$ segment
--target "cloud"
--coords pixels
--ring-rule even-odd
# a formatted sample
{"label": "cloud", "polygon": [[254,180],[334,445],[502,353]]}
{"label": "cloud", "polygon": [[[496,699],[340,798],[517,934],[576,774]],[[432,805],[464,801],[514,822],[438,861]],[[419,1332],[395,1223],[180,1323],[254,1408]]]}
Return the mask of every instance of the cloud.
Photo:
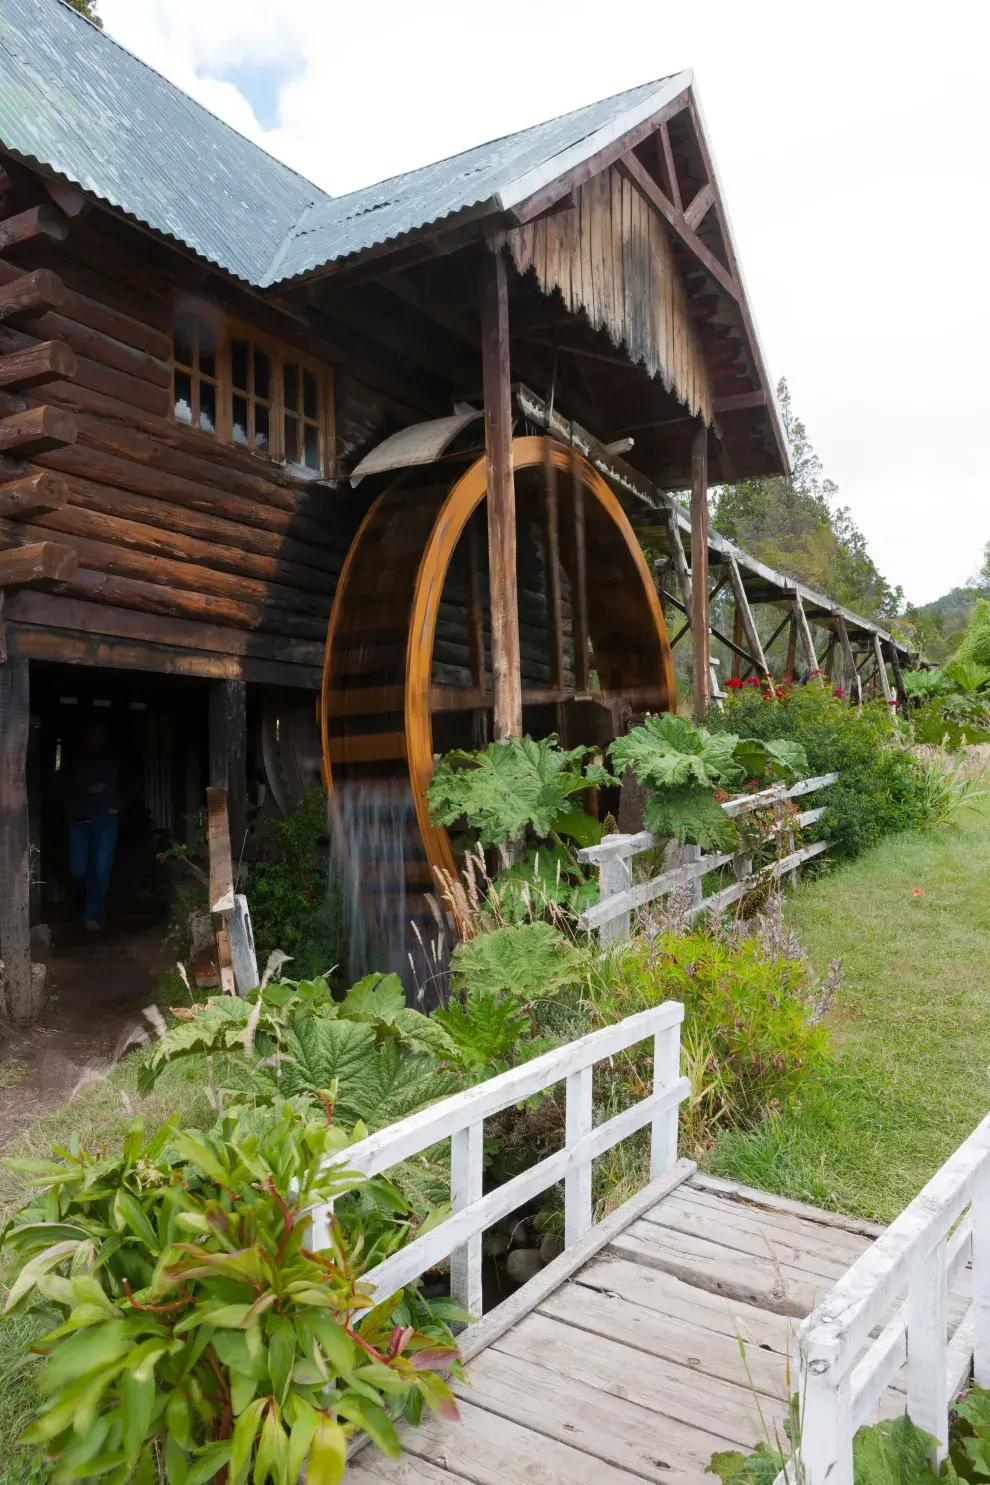
{"label": "cloud", "polygon": [[[789,376],[797,409],[885,574],[919,600],[932,597],[965,578],[990,531],[990,382],[985,347],[990,341],[990,302],[978,274],[990,218],[983,181],[987,148],[983,69],[990,33],[990,6],[906,7],[837,0],[827,7],[795,6],[787,0],[711,0],[702,8],[645,0],[505,0],[495,11],[473,0],[382,1],[364,6],[309,0],[274,6],[267,0],[99,0],[108,31],[231,124],[335,195],[425,163],[657,76],[694,66],[771,374]],[[239,70],[262,67],[275,76],[261,103],[266,129],[235,82]]]}

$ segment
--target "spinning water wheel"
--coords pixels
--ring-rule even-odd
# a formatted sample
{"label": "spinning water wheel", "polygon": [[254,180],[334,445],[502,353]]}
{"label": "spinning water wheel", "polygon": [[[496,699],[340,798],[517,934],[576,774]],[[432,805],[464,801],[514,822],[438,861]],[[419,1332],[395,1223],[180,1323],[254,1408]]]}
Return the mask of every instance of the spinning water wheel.
{"label": "spinning water wheel", "polygon": [[[493,707],[487,560],[485,457],[475,449],[402,473],[376,498],[357,532],[339,579],[328,629],[321,707],[323,761],[337,838],[344,842],[352,900],[366,927],[368,964],[409,972],[409,954],[426,954],[426,976],[439,928],[427,895],[436,893],[435,869],[457,872],[454,849],[447,831],[431,824],[424,795],[437,756],[455,747],[478,748],[490,740]],[[538,737],[556,731],[566,747],[584,743],[606,747],[636,713],[668,709],[674,700],[673,668],[663,616],[644,556],[621,506],[597,471],[574,451],[540,436],[513,439],[524,731]]]}

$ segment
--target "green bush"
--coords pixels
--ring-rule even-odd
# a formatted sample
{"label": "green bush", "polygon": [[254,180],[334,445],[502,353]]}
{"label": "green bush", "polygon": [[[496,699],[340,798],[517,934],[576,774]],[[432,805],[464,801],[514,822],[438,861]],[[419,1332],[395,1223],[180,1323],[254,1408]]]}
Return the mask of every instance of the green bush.
{"label": "green bush", "polygon": [[990,668],[990,599],[980,598],[975,602],[968,625],[954,659],[958,661],[970,661]]}
{"label": "green bush", "polygon": [[854,708],[823,686],[808,686],[792,691],[786,700],[768,700],[752,689],[726,701],[723,711],[713,708],[708,721],[710,729],[744,733],[757,737],[790,738],[804,746],[811,776],[838,771],[840,780],[820,795],[827,812],[808,833],[811,839],[835,839],[837,853],[852,858],[886,835],[928,824],[924,768],[910,753],[886,703],[872,702]]}
{"label": "green bush", "polygon": [[244,1485],[252,1469],[255,1484],[293,1485],[305,1463],[310,1485],[336,1485],[344,1477],[348,1436],[365,1431],[392,1457],[401,1452],[391,1416],[398,1410],[417,1423],[424,1401],[441,1416],[456,1416],[456,1404],[437,1370],[457,1360],[449,1331],[417,1297],[396,1295],[369,1310],[359,1280],[367,1258],[335,1216],[328,1248],[310,1252],[307,1208],[372,1184],[344,1168],[323,1166],[325,1155],[346,1150],[349,1137],[324,1117],[310,1118],[284,1105],[259,1116],[245,1109],[229,1111],[210,1135],[178,1130],[174,1119],[147,1142],[140,1119],[134,1122],[118,1155],[90,1153],[76,1139],[52,1161],[11,1162],[43,1190],[4,1232],[4,1243],[22,1262],[7,1299],[6,1312],[39,1311],[56,1326],[34,1346],[49,1358],[40,1374],[41,1412],[22,1437],[26,1445],[41,1445],[53,1463],[55,1485],[74,1480],[204,1485],[223,1470],[230,1485]]}
{"label": "green bush", "polygon": [[750,1126],[792,1099],[803,1082],[822,1067],[829,1054],[826,1031],[812,1022],[809,969],[801,960],[767,956],[756,939],[746,938],[733,941],[699,932],[681,936],[671,933],[639,937],[611,953],[590,980],[588,993],[596,1019],[606,1024],[671,999],[685,1005],[683,1036],[687,1063],[696,1069],[692,1094],[696,1137],[702,1123],[708,1135],[721,1126]]}
{"label": "green bush", "polygon": [[280,949],[292,957],[294,971],[301,980],[315,976],[343,961],[342,915],[331,875],[325,792],[318,787],[304,794],[290,814],[277,822],[275,829],[279,857],[272,862],[250,862],[246,889],[260,964],[272,950]]}

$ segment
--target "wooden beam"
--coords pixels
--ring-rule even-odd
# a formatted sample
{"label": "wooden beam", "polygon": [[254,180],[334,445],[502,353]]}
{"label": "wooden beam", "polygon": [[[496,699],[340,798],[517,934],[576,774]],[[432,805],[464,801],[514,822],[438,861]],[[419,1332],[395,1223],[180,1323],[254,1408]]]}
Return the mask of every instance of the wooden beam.
{"label": "wooden beam", "polygon": [[700,419],[692,443],[691,470],[691,594],[693,701],[695,721],[702,722],[707,715],[710,696],[710,652],[708,574],[708,428]]}
{"label": "wooden beam", "polygon": [[896,699],[887,674],[885,660],[879,635],[874,632],[873,639],[873,644],[878,674],[885,700],[890,705],[896,704]]}
{"label": "wooden beam", "polygon": [[48,269],[37,269],[0,286],[0,321],[15,326],[61,307],[66,296],[65,286],[57,274]]}
{"label": "wooden beam", "polygon": [[742,657],[746,656],[742,648],[744,636],[742,616],[739,608],[735,604],[733,614],[733,631],[731,677],[734,681],[742,678]]}
{"label": "wooden beam", "polygon": [[689,104],[689,90],[685,90],[647,119],[608,144],[581,163],[509,210],[509,216],[516,225],[524,225],[543,214],[561,198],[609,168],[666,124],[668,120],[684,110]]}
{"label": "wooden beam", "polygon": [[551,653],[551,682],[560,693],[565,690],[563,599],[560,566],[560,540],[557,472],[552,456],[552,442],[548,435],[544,440],[544,524],[550,649]]}
{"label": "wooden beam", "polygon": [[20,520],[36,512],[61,508],[68,504],[69,494],[67,483],[60,476],[47,472],[38,472],[0,486],[0,518],[11,517],[15,520]]}
{"label": "wooden beam", "polygon": [[893,641],[889,641],[888,646],[894,677],[896,691],[902,714],[906,717],[908,710],[908,698],[904,685],[897,645]]}
{"label": "wooden beam", "polygon": [[682,211],[682,200],[667,122],[661,124],[660,135],[660,151],[664,164],[669,187],[670,199],[678,212]]}
{"label": "wooden beam", "polygon": [[50,406],[38,406],[13,414],[0,420],[0,453],[16,453],[21,458],[27,458],[76,443],[77,430],[75,420],[71,414],[61,409]]}
{"label": "wooden beam", "polygon": [[796,615],[792,610],[789,620],[790,628],[789,627],[787,650],[785,662],[785,678],[793,682],[796,678],[798,631],[798,623]]}
{"label": "wooden beam", "polygon": [[664,194],[636,155],[630,152],[616,162],[616,167],[627,177],[672,229],[681,242],[704,269],[737,302],[743,298],[741,285],[700,240],[685,219],[684,215]]}
{"label": "wooden beam", "polygon": [[223,679],[211,683],[209,697],[209,776],[211,788],[223,791],[225,799],[225,818],[229,818],[229,828],[235,862],[240,862],[247,830],[246,721],[246,682],[238,679]]}
{"label": "wooden beam", "polygon": [[794,600],[793,608],[808,670],[817,672],[820,668],[800,593],[796,592]]}
{"label": "wooden beam", "polygon": [[714,185],[709,181],[695,196],[683,212],[684,220],[692,231],[696,230],[714,202],[716,193]]}
{"label": "wooden beam", "polygon": [[31,971],[29,885],[29,832],[26,769],[30,717],[29,698],[29,661],[9,658],[0,668],[0,955],[5,966],[0,1008],[12,1022],[26,1024],[37,1018],[44,1006],[43,979],[36,990]]}
{"label": "wooden beam", "polygon": [[211,913],[224,913],[232,911],[234,906],[234,879],[226,792],[222,787],[211,785],[206,790],[209,861],[209,908]]}
{"label": "wooden beam", "polygon": [[767,402],[766,394],[763,389],[713,398],[712,405],[714,414],[766,407]]}
{"label": "wooden beam", "polygon": [[681,541],[679,525],[674,511],[669,509],[666,513],[667,535],[667,544],[679,585],[684,612],[689,613],[692,601],[692,586],[691,577]]}
{"label": "wooden beam", "polygon": [[46,341],[0,356],[0,386],[12,390],[36,387],[55,380],[69,380],[76,374],[77,356],[63,341]]}
{"label": "wooden beam", "polygon": [[522,735],[521,667],[517,585],[515,492],[512,462],[512,428],[507,275],[505,257],[500,251],[488,251],[483,258],[481,305],[483,382],[486,453],[492,661],[494,702],[494,730],[496,739]]}
{"label": "wooden beam", "polygon": [[847,683],[846,688],[851,698],[858,705],[862,705],[862,687],[844,618],[839,614],[835,614],[834,619],[837,634],[842,647],[844,658],[844,679]]}
{"label": "wooden beam", "polygon": [[730,581],[737,609],[741,615],[749,652],[749,657],[760,674],[765,678],[769,677],[768,667],[755,622],[735,557],[728,557],[728,564]]}
{"label": "wooden beam", "polygon": [[576,687],[582,692],[590,688],[589,630],[587,576],[587,557],[584,484],[581,477],[578,452],[572,445],[571,454],[571,468],[574,542],[575,552],[574,570],[575,576],[572,596],[574,620],[575,670]]}
{"label": "wooden beam", "polygon": [[32,242],[42,237],[57,241],[65,240],[68,230],[68,222],[63,212],[53,205],[45,204],[32,207],[0,222],[0,254],[24,244]]}
{"label": "wooden beam", "polygon": [[78,564],[76,553],[71,546],[52,541],[44,541],[0,550],[0,588],[25,584],[43,580],[56,581],[67,581],[75,576]]}

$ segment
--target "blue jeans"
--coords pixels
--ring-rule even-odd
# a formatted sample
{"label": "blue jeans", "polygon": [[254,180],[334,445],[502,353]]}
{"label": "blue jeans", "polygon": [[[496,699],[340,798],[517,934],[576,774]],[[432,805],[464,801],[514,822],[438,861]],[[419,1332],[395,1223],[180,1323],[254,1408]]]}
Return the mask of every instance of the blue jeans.
{"label": "blue jeans", "polygon": [[69,871],[84,898],[83,922],[97,921],[105,916],[107,892],[113,863],[117,836],[118,818],[117,813],[103,813],[90,821],[69,822]]}

